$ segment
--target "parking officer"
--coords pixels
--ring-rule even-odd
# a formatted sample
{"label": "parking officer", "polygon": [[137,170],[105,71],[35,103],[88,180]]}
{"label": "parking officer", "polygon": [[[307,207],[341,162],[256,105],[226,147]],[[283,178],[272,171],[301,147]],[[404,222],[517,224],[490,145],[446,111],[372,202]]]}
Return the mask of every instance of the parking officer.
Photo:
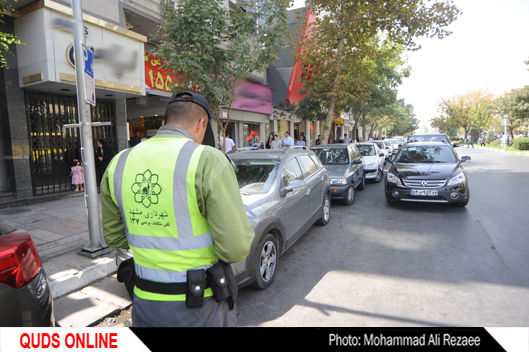
{"label": "parking officer", "polygon": [[237,291],[229,263],[239,262],[247,257],[254,234],[244,209],[233,167],[224,154],[215,148],[201,145],[211,114],[205,97],[193,92],[185,92],[176,95],[167,105],[164,123],[155,136],[116,155],[108,166],[101,183],[101,198],[103,217],[103,231],[106,242],[111,247],[130,248],[133,253],[135,271],[132,319],[133,326],[236,326],[236,318],[234,306]]}

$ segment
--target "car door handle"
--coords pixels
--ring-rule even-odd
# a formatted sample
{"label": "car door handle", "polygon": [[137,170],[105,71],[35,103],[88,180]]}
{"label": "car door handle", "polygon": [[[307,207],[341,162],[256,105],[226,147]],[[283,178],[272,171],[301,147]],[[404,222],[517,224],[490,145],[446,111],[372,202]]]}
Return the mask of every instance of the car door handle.
{"label": "car door handle", "polygon": [[307,196],[310,195],[311,191],[311,190],[312,189],[308,188],[305,193]]}

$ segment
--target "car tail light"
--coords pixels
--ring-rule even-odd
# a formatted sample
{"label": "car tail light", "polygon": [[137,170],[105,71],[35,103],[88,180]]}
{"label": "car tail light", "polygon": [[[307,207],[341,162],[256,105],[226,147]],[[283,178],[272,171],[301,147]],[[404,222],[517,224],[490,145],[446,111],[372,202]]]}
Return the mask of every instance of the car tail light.
{"label": "car tail light", "polygon": [[36,247],[29,234],[25,233],[11,233],[0,237],[0,282],[7,284],[17,289],[23,286],[34,278],[40,272],[41,265],[38,253]]}

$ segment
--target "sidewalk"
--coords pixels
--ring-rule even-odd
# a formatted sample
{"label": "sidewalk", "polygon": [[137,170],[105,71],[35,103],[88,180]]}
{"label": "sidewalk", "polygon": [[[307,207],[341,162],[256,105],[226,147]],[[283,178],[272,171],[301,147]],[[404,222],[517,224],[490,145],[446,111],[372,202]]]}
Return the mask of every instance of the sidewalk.
{"label": "sidewalk", "polygon": [[[507,153],[515,155],[522,155],[529,156],[529,151],[516,151],[500,149],[499,148],[487,147],[480,146],[476,144],[475,147],[475,148],[483,150],[487,150],[492,151],[503,153]],[[462,148],[467,147],[462,145],[460,148]]]}
{"label": "sidewalk", "polygon": [[65,198],[33,203],[0,209],[0,221],[13,228],[26,231],[30,233],[37,247],[44,269],[48,276],[54,301],[55,315],[56,319],[61,326],[83,327],[94,324],[107,315],[118,312],[130,306],[131,302],[123,285],[116,280],[115,273],[117,269],[113,251],[94,259],[78,254],[82,247],[89,242],[87,217],[83,193],[74,194]]}

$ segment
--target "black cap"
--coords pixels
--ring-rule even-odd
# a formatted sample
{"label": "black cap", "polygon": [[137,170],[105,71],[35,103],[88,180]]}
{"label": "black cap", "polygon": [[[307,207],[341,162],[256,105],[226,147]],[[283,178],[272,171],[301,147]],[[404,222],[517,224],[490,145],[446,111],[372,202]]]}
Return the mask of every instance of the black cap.
{"label": "black cap", "polygon": [[192,102],[199,105],[206,111],[208,115],[208,116],[210,122],[212,118],[211,113],[208,102],[206,100],[203,96],[197,93],[190,91],[186,91],[176,94],[175,97],[167,104],[170,104],[176,102]]}

